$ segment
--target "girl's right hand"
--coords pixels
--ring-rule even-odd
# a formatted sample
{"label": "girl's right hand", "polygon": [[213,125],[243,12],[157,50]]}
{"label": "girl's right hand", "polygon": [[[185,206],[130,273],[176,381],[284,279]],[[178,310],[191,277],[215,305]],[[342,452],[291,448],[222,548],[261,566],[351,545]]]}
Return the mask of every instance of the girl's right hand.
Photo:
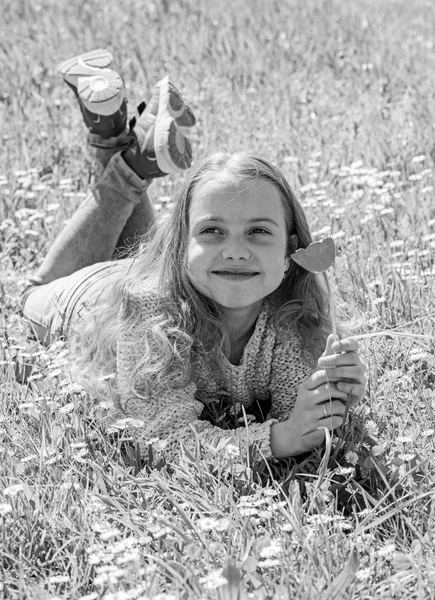
{"label": "girl's right hand", "polygon": [[356,340],[349,338],[339,342],[345,351],[334,355],[331,348],[335,338],[330,336],[324,353],[319,361],[320,367],[323,357],[327,356],[328,369],[320,369],[312,374],[300,387],[293,411],[286,421],[272,425],[271,438],[272,453],[276,458],[293,456],[308,451],[321,444],[324,438],[324,427],[331,431],[342,424],[347,402],[352,405],[363,397],[366,383],[365,366],[357,354],[358,346]]}

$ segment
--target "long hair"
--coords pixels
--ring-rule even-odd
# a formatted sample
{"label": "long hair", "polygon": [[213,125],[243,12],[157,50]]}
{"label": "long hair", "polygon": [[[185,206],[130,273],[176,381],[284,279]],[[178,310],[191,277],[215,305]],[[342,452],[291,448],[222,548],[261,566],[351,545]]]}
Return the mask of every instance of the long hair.
{"label": "long hair", "polygon": [[[148,240],[140,245],[129,270],[115,285],[104,307],[99,306],[82,335],[81,347],[86,349],[80,364],[103,374],[113,372],[117,340],[121,337],[139,343],[141,350],[132,379],[133,383],[155,381],[160,384],[172,386],[186,382],[191,376],[191,367],[200,356],[210,358],[218,347],[229,354],[229,342],[220,320],[219,306],[194,288],[188,273],[187,250],[189,239],[189,217],[193,194],[198,184],[211,180],[265,180],[277,186],[285,213],[288,257],[298,248],[305,248],[312,242],[311,235],[304,211],[280,170],[269,162],[257,156],[238,153],[215,153],[206,158],[192,170],[171,212],[156,226]],[[269,297],[271,312],[270,324],[280,335],[285,336],[291,324],[299,336],[302,351],[306,358],[314,364],[322,350],[330,324],[325,292],[317,277],[291,261],[282,283]],[[148,295],[160,298],[158,312],[144,319],[139,305],[147,302]]]}

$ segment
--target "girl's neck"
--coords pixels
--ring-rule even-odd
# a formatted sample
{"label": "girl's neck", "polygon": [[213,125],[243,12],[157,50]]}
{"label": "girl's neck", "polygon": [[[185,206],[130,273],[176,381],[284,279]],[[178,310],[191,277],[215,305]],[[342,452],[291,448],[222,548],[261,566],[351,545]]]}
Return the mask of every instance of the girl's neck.
{"label": "girl's neck", "polygon": [[261,307],[261,303],[253,311],[251,306],[249,310],[243,309],[229,309],[221,308],[221,322],[228,336],[230,344],[230,354],[229,359],[232,364],[239,364],[243,354],[244,349],[254,331],[256,322],[260,313]]}

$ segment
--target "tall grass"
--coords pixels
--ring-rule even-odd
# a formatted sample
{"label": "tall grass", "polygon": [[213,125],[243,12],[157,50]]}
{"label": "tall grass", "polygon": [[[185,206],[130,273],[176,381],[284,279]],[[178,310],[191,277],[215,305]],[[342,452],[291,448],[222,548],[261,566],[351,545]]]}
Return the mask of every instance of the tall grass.
{"label": "tall grass", "polygon": [[[70,598],[118,600],[129,598],[374,598],[435,598],[434,420],[435,402],[434,343],[435,207],[433,181],[435,126],[435,5],[429,1],[250,0],[242,2],[202,0],[113,1],[3,0],[0,28],[0,232],[1,296],[0,591],[4,598]],[[298,460],[281,461],[253,470],[233,446],[185,453],[180,464],[141,471],[122,431],[104,434],[94,404],[67,376],[68,350],[60,343],[47,350],[28,340],[18,301],[27,276],[39,265],[49,244],[97,176],[77,104],[55,71],[58,61],[95,47],[108,47],[126,83],[130,106],[149,97],[154,83],[167,72],[187,96],[199,119],[193,144],[196,158],[214,149],[250,151],[266,156],[282,168],[305,207],[316,238],[333,235],[339,251],[334,279],[344,316],[356,319],[359,335],[389,329],[407,335],[366,337],[360,340],[371,377],[365,406],[332,441],[327,463],[322,448]],[[183,177],[173,177],[153,183],[152,195],[159,211],[174,197]]]}

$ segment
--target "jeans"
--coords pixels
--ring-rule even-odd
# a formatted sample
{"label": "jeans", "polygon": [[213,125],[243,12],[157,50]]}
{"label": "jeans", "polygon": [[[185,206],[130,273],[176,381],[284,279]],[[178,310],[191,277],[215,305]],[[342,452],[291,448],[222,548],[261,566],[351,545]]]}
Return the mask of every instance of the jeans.
{"label": "jeans", "polygon": [[82,317],[89,312],[110,288],[112,283],[126,272],[131,264],[132,258],[111,260],[118,240],[135,208],[141,202],[149,202],[146,191],[150,182],[139,178],[125,163],[120,153],[112,156],[102,176],[86,199],[57,238],[38,271],[31,279],[31,284],[24,292],[22,302],[23,313],[37,339],[47,345],[57,338],[64,338],[76,330]]}
{"label": "jeans", "polygon": [[24,316],[28,322],[33,335],[44,344],[48,345],[57,339],[65,339],[78,330],[82,318],[97,305],[98,301],[104,299],[104,293],[110,290],[111,285],[127,271],[133,259],[127,258],[121,260],[98,263],[84,268],[68,276],[60,278],[43,285],[32,285],[24,292],[22,304]]}

